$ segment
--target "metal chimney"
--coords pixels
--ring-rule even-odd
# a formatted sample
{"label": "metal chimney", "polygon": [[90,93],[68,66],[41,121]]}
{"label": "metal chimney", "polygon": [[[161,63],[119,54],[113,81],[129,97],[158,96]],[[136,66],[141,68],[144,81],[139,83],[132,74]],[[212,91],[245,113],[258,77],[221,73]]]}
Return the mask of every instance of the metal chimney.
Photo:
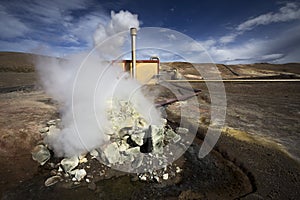
{"label": "metal chimney", "polygon": [[136,76],[136,40],[137,30],[136,28],[132,28],[130,29],[131,39],[132,55],[132,76],[135,80]]}

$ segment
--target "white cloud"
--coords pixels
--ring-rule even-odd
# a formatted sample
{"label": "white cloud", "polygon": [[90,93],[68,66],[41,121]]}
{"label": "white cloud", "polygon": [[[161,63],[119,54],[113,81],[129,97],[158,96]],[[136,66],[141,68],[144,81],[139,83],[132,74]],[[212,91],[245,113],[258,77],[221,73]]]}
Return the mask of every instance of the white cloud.
{"label": "white cloud", "polygon": [[4,39],[11,38],[22,36],[30,30],[26,25],[17,18],[7,12],[4,6],[0,5],[0,25],[1,29],[0,34],[0,38],[6,38]]}
{"label": "white cloud", "polygon": [[[21,46],[16,44],[16,40],[22,43],[28,42],[23,38],[31,38],[32,44],[39,43],[44,47],[46,43],[52,50],[56,45],[59,50],[58,51],[54,50],[51,55],[60,53],[64,54],[73,52],[72,48],[77,49],[85,50],[89,47],[93,47],[93,33],[96,29],[98,24],[107,20],[109,18],[103,12],[101,7],[92,0],[80,0],[64,1],[56,0],[50,1],[28,0],[21,1],[12,0],[5,3],[0,2],[0,23],[1,29],[0,36],[3,41],[0,41],[6,46],[0,46],[0,50],[9,50],[14,49],[18,51],[30,51],[31,45],[22,47]],[[73,11],[81,10],[83,14],[79,16],[77,15],[73,15]],[[19,50],[15,47],[20,46]],[[6,44],[11,43],[11,46]],[[65,52],[62,51],[65,47]]]}
{"label": "white cloud", "polygon": [[226,43],[224,44],[229,43],[230,43],[234,41],[238,35],[239,34],[230,34],[228,35],[222,36],[219,40],[220,43]]}
{"label": "white cloud", "polygon": [[281,7],[278,12],[271,12],[264,14],[258,16],[247,20],[241,23],[234,29],[236,31],[233,33],[231,33],[227,35],[220,37],[219,42],[223,44],[234,42],[237,37],[247,31],[249,31],[260,25],[268,25],[273,23],[284,22],[300,19],[300,11],[299,4],[293,3],[286,3],[285,6]]}
{"label": "white cloud", "polygon": [[279,9],[279,12],[275,13],[269,12],[271,13],[264,14],[248,20],[240,24],[236,29],[238,31],[246,31],[251,30],[257,26],[262,25],[267,25],[273,23],[291,21],[291,20],[300,19],[300,11],[299,6],[295,3],[287,3],[287,4]]}

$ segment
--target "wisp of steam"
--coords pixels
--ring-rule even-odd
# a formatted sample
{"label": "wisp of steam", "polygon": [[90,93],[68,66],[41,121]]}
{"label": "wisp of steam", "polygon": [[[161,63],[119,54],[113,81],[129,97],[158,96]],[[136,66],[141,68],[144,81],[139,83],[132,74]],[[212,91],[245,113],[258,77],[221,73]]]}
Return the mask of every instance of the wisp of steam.
{"label": "wisp of steam", "polygon": [[[128,78],[120,66],[109,65],[106,55],[110,54],[112,58],[120,55],[121,48],[125,41],[125,37],[121,35],[116,37],[112,40],[107,40],[112,36],[120,32],[127,31],[132,27],[139,27],[138,17],[127,11],[121,11],[118,13],[111,12],[111,20],[106,24],[100,24],[94,34],[94,44],[97,50],[91,56],[88,52],[69,56],[64,59],[53,59],[49,61],[38,60],[36,66],[46,92],[59,102],[62,122],[62,130],[58,133],[48,135],[45,139],[45,143],[49,145],[53,150],[56,156],[64,156],[68,157],[84,153],[100,146],[107,140],[106,132],[112,130],[111,124],[107,116],[107,109],[113,104],[108,104],[112,98],[118,100],[130,100],[138,112],[151,124],[161,124],[160,114],[155,108],[152,102],[145,98],[140,89],[141,85],[134,80]],[[105,45],[100,45],[104,41],[110,41]]]}

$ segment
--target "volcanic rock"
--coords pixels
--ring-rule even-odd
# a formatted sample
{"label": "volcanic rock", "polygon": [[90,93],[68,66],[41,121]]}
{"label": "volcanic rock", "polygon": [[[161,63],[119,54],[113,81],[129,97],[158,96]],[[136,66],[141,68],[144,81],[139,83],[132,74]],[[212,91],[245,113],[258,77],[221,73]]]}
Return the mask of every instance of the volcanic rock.
{"label": "volcanic rock", "polygon": [[47,147],[41,144],[35,147],[31,153],[32,153],[32,156],[33,160],[34,160],[40,163],[40,165],[44,165],[50,158],[51,155]]}

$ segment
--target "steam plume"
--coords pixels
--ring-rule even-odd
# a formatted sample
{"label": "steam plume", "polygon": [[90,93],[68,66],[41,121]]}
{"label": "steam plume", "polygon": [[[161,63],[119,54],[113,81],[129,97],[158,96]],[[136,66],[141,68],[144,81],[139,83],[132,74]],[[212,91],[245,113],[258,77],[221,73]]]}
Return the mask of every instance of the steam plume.
{"label": "steam plume", "polygon": [[107,117],[106,112],[109,107],[108,101],[112,98],[123,100],[129,100],[133,103],[135,107],[148,122],[154,124],[161,124],[159,112],[155,110],[152,103],[145,98],[139,89],[140,85],[135,80],[127,79],[128,76],[122,71],[121,67],[111,65],[107,61],[107,55],[111,55],[111,58],[115,58],[120,52],[125,40],[124,36],[120,35],[111,41],[106,39],[113,35],[123,31],[129,31],[130,27],[139,27],[138,15],[134,15],[127,11],[121,11],[118,13],[111,11],[111,20],[106,24],[100,24],[94,34],[94,42],[96,46],[104,41],[109,41],[104,45],[100,45],[95,53],[91,54],[85,53],[70,56],[65,60],[54,59],[50,62],[41,60],[37,61],[37,68],[47,94],[48,93],[61,103],[61,111],[63,127],[60,133],[51,134],[45,138],[45,142],[52,148],[57,156],[70,156],[77,155],[91,150],[103,144],[107,139],[105,132],[113,130]]}

